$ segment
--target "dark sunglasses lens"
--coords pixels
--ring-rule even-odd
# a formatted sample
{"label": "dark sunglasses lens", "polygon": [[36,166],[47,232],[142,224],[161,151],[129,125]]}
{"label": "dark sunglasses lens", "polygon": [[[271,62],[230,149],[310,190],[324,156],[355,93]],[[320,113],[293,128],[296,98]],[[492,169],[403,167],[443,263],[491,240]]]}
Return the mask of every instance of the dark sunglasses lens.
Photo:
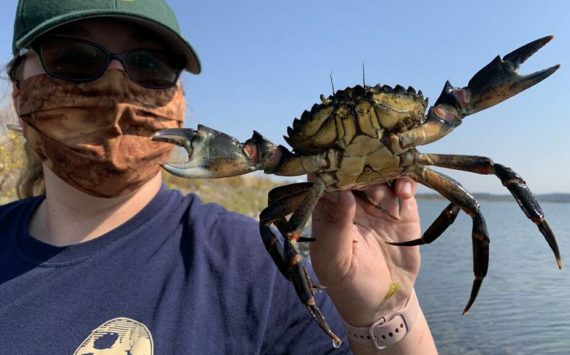
{"label": "dark sunglasses lens", "polygon": [[181,69],[181,65],[177,63],[178,57],[167,52],[159,50],[145,49],[143,50],[133,50],[128,52],[125,56],[123,63],[127,72],[132,80],[143,86],[154,88],[168,88],[175,84]]}
{"label": "dark sunglasses lens", "polygon": [[101,49],[84,42],[63,38],[47,38],[41,45],[41,56],[46,70],[49,74],[66,79],[77,80],[88,80],[92,79],[101,73],[106,62],[106,54]]}

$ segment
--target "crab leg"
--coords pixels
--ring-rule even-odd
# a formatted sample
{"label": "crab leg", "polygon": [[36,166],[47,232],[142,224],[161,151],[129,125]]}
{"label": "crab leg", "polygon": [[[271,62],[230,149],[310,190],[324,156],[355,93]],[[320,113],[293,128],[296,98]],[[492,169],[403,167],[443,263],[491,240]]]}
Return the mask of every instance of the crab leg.
{"label": "crab leg", "polygon": [[538,202],[522,178],[518,174],[508,167],[495,163],[487,157],[475,156],[449,155],[437,154],[428,154],[416,153],[416,161],[421,164],[430,165],[488,175],[493,174],[497,176],[503,184],[511,193],[525,214],[531,221],[535,223],[549,245],[555,255],[557,266],[562,269],[562,262],[558,246],[554,235],[552,231],[544,217],[544,214]]}
{"label": "crab leg", "polygon": [[293,194],[304,193],[308,192],[313,185],[313,182],[300,182],[302,183],[297,183],[281,186],[276,187],[269,191],[268,196],[268,206],[280,199],[285,198]]}
{"label": "crab leg", "polygon": [[415,246],[419,245],[428,244],[436,240],[455,220],[460,210],[459,206],[452,202],[446,207],[438,217],[420,238],[414,240],[402,242],[388,242],[388,244],[399,246]]}
{"label": "crab leg", "polygon": [[[308,191],[304,191],[304,186],[298,185],[293,188],[297,190],[292,199],[283,195],[284,189],[280,189],[273,193],[273,197],[281,197],[263,210],[260,216],[260,223],[266,227],[259,227],[265,235],[263,241],[275,238],[272,242],[277,242],[275,235],[269,237],[269,233],[274,234],[268,227],[273,222],[279,223],[278,227],[285,237],[282,260],[274,251],[272,256],[277,265],[286,269],[285,276],[291,280],[300,299],[316,322],[333,341],[336,347],[342,344],[342,340],[332,331],[314,300],[314,289],[321,287],[312,283],[307,271],[302,263],[302,257],[296,244],[301,237],[301,233],[317,202],[325,191],[325,185],[321,180],[317,180]],[[290,213],[293,206],[296,207],[286,226],[282,225],[284,216]],[[288,203],[288,207],[284,208],[277,206]],[[298,201],[297,196],[303,196],[302,201]]]}
{"label": "crab leg", "polygon": [[260,235],[267,250],[276,265],[285,278],[290,279],[288,267],[283,258],[283,251],[278,238],[271,229],[269,225],[274,224],[284,237],[287,233],[287,221],[285,217],[295,211],[302,202],[313,184],[311,183],[298,183],[275,188],[269,192],[268,205],[262,212],[260,216]]}
{"label": "crab leg", "polygon": [[521,92],[545,79],[558,69],[560,65],[555,65],[549,68],[526,75],[519,75],[518,70],[520,65],[552,39],[552,36],[547,36],[527,44],[502,57],[498,56],[473,76],[467,87],[455,88],[447,81],[440,96],[428,112],[428,117],[425,123],[419,127],[398,135],[400,147],[404,148],[426,144],[439,139],[446,135],[459,125],[464,117],[495,105]]}
{"label": "crab leg", "polygon": [[[259,223],[261,237],[266,249],[272,258],[278,269],[285,278],[291,281],[291,276],[290,278],[288,267],[283,257],[283,248],[279,243],[279,239],[273,232],[269,224]],[[285,217],[278,218],[273,223],[282,235],[286,235],[287,225],[287,221]],[[325,287],[311,279],[310,283],[313,289],[324,289]],[[312,241],[312,238],[299,237],[299,242],[304,241]]]}
{"label": "crab leg", "polygon": [[[473,263],[474,279],[471,293],[468,302],[463,311],[463,314],[468,313],[477,296],[483,280],[487,273],[489,260],[489,239],[485,221],[479,209],[479,204],[473,196],[456,181],[447,176],[420,165],[409,173],[410,177],[420,183],[438,192],[465,211],[473,220],[472,238],[473,246]],[[437,227],[441,232],[441,227]]]}
{"label": "crab leg", "polygon": [[[310,190],[314,183],[310,182],[305,182],[301,183],[296,183],[277,187],[268,192],[268,206],[261,212],[266,216],[272,216],[267,219],[275,218],[273,224],[275,224],[284,236],[286,233],[286,229],[287,221],[285,217],[297,210]],[[313,241],[313,238],[300,237],[298,241],[303,242]],[[264,219],[263,215],[261,218]]]}

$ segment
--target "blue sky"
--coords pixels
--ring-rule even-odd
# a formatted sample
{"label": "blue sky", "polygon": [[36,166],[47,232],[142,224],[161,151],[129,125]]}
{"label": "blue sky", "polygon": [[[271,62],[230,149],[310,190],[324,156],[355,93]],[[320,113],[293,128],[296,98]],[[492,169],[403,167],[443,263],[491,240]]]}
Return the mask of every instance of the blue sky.
{"label": "blue sky", "polygon": [[[528,73],[560,63],[561,69],[545,81],[497,106],[468,117],[460,127],[440,141],[419,149],[424,152],[486,155],[516,170],[536,193],[570,192],[569,124],[570,86],[570,2],[566,1],[440,1],[312,1],[308,0],[268,1],[204,1],[170,0],[184,34],[198,51],[204,70],[200,76],[185,74],[183,78],[188,99],[187,126],[195,127],[199,123],[233,134],[241,140],[249,138],[254,128],[276,143],[286,144],[282,137],[291,121],[319,100],[319,94],[331,95],[329,76],[332,72],[336,89],[362,83],[362,62],[365,66],[367,84],[409,85],[422,90],[433,104],[447,79],[456,86],[465,86],[472,75],[497,55],[503,55],[534,39],[550,34],[556,38],[521,67],[521,73]],[[11,58],[12,23],[17,1],[4,0],[0,5],[0,64]],[[445,170],[449,175],[459,180],[472,192],[506,193],[496,178]]]}

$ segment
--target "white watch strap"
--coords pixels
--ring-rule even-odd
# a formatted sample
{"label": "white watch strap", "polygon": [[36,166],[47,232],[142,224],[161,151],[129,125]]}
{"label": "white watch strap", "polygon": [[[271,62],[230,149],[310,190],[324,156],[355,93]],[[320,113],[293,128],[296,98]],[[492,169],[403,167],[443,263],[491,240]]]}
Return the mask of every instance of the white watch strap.
{"label": "white watch strap", "polygon": [[359,344],[373,346],[380,350],[396,343],[403,339],[411,329],[417,319],[420,309],[418,300],[414,290],[412,292],[405,305],[391,314],[382,317],[368,327],[354,327],[344,322],[345,327],[350,340]]}

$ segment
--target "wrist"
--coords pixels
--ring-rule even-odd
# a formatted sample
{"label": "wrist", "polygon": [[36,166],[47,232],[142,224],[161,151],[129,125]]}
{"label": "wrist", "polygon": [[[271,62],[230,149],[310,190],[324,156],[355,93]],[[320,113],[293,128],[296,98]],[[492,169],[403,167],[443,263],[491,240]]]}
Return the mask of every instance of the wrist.
{"label": "wrist", "polygon": [[402,306],[390,312],[385,313],[369,325],[364,327],[355,327],[344,321],[343,320],[350,341],[358,344],[377,348],[375,349],[381,350],[387,347],[395,344],[402,340],[411,330],[417,319],[420,312],[420,308],[418,300],[414,290],[413,289],[411,295]]}

